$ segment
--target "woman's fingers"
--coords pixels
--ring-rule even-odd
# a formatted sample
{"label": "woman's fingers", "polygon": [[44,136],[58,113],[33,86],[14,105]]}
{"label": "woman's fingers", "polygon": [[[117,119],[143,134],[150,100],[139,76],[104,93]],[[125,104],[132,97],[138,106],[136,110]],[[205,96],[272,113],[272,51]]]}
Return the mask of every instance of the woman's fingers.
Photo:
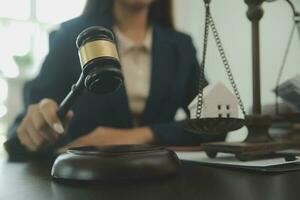
{"label": "woman's fingers", "polygon": [[48,99],[44,99],[40,102],[39,107],[40,111],[42,114],[48,125],[49,126],[56,132],[60,134],[63,134],[65,131],[63,126],[60,120],[57,115],[58,107],[58,105],[52,100]]}
{"label": "woman's fingers", "polygon": [[23,128],[26,128],[21,126],[18,130],[17,133],[18,133],[18,137],[21,143],[22,144],[30,151],[35,151],[35,145],[31,138],[27,136],[29,135],[28,134],[26,130]]}
{"label": "woman's fingers", "polygon": [[68,111],[68,112],[65,118],[64,122],[65,132],[68,132],[69,127],[72,120],[74,116],[74,112],[72,111]]}
{"label": "woman's fingers", "polygon": [[43,116],[39,110],[37,106],[33,109],[37,109],[31,114],[31,117],[32,123],[34,127],[48,142],[53,143],[59,138],[58,134],[53,131],[51,127],[47,126],[47,124],[44,119]]}
{"label": "woman's fingers", "polygon": [[33,143],[33,149],[38,150],[45,146],[47,143],[47,141],[37,129],[35,129],[32,123],[29,123],[26,130],[28,135]]}
{"label": "woman's fingers", "polygon": [[22,144],[27,147],[31,151],[37,151],[46,147],[50,144],[54,144],[60,137],[60,135],[64,133],[68,127],[73,117],[74,113],[71,111],[68,112],[64,121],[65,129],[62,123],[58,116],[57,117],[58,106],[54,100],[48,99],[44,99],[38,104],[33,105],[29,106],[26,117],[23,120],[20,126],[17,131],[18,136]]}

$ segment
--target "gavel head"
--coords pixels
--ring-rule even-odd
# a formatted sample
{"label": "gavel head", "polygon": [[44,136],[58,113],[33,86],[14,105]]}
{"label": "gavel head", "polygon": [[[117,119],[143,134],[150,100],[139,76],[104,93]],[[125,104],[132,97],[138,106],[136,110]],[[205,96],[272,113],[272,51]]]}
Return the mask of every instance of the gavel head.
{"label": "gavel head", "polygon": [[85,87],[90,91],[100,94],[106,94],[111,93],[117,90],[122,85],[123,81],[123,76],[121,71],[121,67],[115,43],[115,39],[113,33],[109,30],[105,28],[98,26],[94,26],[86,29],[79,34],[77,38],[76,44],[78,49],[84,80]]}

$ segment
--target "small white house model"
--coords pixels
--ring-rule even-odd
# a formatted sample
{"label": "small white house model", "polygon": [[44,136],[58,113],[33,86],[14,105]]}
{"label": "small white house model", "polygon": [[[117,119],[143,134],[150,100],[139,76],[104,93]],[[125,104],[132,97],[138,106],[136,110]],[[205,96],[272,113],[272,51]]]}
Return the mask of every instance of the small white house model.
{"label": "small white house model", "polygon": [[[236,96],[221,83],[215,83],[217,84],[212,84],[204,88],[203,93],[203,102],[202,109],[201,118],[238,118],[239,114],[238,109],[238,105],[237,101]],[[190,111],[190,116],[191,120],[196,118],[197,106],[198,97],[197,95],[193,101],[192,101],[188,107]]]}

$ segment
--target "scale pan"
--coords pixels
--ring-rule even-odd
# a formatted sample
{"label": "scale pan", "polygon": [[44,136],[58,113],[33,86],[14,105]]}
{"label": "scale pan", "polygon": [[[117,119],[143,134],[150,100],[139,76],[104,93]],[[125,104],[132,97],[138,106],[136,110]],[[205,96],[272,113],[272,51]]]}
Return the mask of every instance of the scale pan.
{"label": "scale pan", "polygon": [[191,119],[184,121],[184,128],[187,130],[197,134],[225,134],[225,133],[240,129],[241,128],[245,125],[245,121],[244,119],[236,118],[202,118],[198,119]]}

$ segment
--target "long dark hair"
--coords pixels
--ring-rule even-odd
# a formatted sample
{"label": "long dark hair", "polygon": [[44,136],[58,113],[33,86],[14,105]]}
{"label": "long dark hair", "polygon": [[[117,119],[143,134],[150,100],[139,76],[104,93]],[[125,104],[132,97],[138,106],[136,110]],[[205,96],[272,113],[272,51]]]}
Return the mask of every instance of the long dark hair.
{"label": "long dark hair", "polygon": [[[157,0],[152,3],[152,4],[150,8],[149,15],[149,20],[158,24],[165,27],[174,29],[173,14],[172,10],[173,2],[172,0]],[[100,16],[101,14],[109,12],[112,15],[112,11],[114,0],[88,0],[84,9],[83,14],[83,15],[88,16]]]}

